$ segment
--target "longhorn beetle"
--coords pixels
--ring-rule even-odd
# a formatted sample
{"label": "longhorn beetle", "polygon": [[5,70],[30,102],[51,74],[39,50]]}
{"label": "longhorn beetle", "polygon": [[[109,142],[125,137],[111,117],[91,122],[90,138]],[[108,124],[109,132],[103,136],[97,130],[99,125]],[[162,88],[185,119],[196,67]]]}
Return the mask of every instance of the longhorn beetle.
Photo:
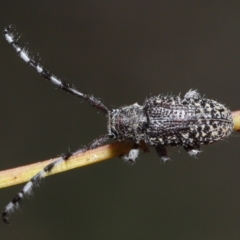
{"label": "longhorn beetle", "polygon": [[[92,106],[107,116],[108,120],[107,128],[108,133],[97,138],[82,151],[100,146],[110,138],[120,141],[129,141],[134,143],[133,149],[126,155],[121,157],[126,161],[134,162],[139,153],[139,143],[144,141],[147,145],[155,147],[157,153],[164,162],[169,159],[167,153],[166,146],[181,146],[192,156],[196,156],[200,151],[200,145],[213,143],[217,141],[222,140],[229,135],[233,130],[233,121],[231,113],[225,106],[213,100],[203,97],[195,90],[190,90],[183,97],[179,96],[165,96],[161,95],[150,97],[141,106],[137,103],[127,106],[109,110],[101,101],[93,96],[82,93],[69,84],[61,80],[52,74],[37,61],[31,57],[26,48],[20,46],[18,42],[18,35],[14,32],[12,24],[3,31],[4,38],[13,48],[24,62],[39,74],[59,88],[86,101]],[[2,214],[2,218],[5,223],[9,224],[8,215],[16,208],[23,197],[31,192],[31,189],[55,167],[62,162],[66,161],[72,156],[80,151],[67,153],[58,158],[56,161],[50,164],[32,178],[5,208]]]}

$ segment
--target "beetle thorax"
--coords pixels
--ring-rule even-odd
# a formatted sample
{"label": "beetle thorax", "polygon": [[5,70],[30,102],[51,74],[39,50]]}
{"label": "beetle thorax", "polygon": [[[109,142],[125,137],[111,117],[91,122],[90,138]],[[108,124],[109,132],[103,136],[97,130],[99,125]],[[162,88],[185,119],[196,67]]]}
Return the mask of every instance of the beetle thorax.
{"label": "beetle thorax", "polygon": [[138,143],[145,140],[145,136],[144,132],[147,121],[147,118],[145,113],[144,112],[143,107],[135,103],[135,104],[117,109],[112,110],[109,114],[108,128],[109,136],[115,139],[117,139],[121,141],[128,140]]}

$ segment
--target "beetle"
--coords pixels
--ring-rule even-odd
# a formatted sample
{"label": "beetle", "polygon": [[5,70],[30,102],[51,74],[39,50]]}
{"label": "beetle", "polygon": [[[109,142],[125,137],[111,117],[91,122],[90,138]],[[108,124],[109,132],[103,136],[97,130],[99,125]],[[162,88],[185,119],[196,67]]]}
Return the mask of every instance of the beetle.
{"label": "beetle", "polygon": [[[200,153],[200,146],[204,144],[210,144],[222,140],[231,134],[233,130],[233,121],[231,111],[222,104],[214,100],[203,97],[195,90],[189,90],[182,98],[181,96],[163,95],[153,96],[149,98],[141,105],[135,103],[131,105],[109,110],[101,101],[93,96],[78,91],[74,87],[58,78],[52,74],[37,61],[29,55],[28,51],[18,43],[18,36],[14,33],[13,26],[11,25],[4,29],[3,34],[6,40],[15,50],[22,60],[44,78],[52,83],[59,88],[88,102],[90,105],[106,115],[108,119],[107,129],[108,133],[97,138],[90,144],[79,151],[85,151],[102,145],[110,138],[120,141],[133,142],[134,146],[128,154],[121,156],[125,161],[134,162],[139,154],[139,144],[143,142],[150,146],[153,146],[162,160],[166,162],[169,158],[167,154],[166,146],[182,146],[191,156],[195,156]],[[78,151],[66,153],[50,164],[32,178],[4,209],[2,216],[4,222],[9,224],[8,215],[12,211],[17,207],[22,198],[30,193],[33,187],[55,167],[64,161],[77,154],[79,150]]]}

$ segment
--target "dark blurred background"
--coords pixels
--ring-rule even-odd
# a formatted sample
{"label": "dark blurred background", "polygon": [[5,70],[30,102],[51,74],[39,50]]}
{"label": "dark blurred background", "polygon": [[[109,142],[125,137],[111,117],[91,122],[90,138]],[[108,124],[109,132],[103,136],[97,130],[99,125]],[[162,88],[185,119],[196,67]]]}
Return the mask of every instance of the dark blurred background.
{"label": "dark blurred background", "polygon": [[[162,1],[88,1],[14,1],[0,0],[0,26],[2,30],[10,23],[15,24],[19,33],[23,33],[21,40],[23,44],[27,42],[31,51],[40,55],[43,64],[55,74],[75,85],[78,89],[101,98],[108,107],[117,107],[137,102],[141,105],[147,96],[163,93],[183,94],[190,89],[198,89],[200,93],[224,103],[232,110],[240,109],[239,97],[240,55],[240,1]],[[136,164],[132,167],[117,158],[112,160],[46,178],[30,199],[24,201],[20,209],[11,217],[12,225],[9,227],[0,222],[1,239],[92,239],[112,239],[116,240],[129,239],[168,239],[205,240],[240,239],[240,185],[239,136],[235,133],[225,141],[205,147],[197,159],[189,156],[180,148],[168,148],[172,160],[163,165],[152,148],[150,154],[141,154]],[[1,121],[0,138],[0,169],[7,169],[55,157],[69,149],[74,150],[87,143],[101,134],[106,133],[106,118],[88,105],[54,87],[39,76],[25,65],[2,37],[0,41]],[[2,209],[23,186],[20,185],[0,190],[0,205]]]}

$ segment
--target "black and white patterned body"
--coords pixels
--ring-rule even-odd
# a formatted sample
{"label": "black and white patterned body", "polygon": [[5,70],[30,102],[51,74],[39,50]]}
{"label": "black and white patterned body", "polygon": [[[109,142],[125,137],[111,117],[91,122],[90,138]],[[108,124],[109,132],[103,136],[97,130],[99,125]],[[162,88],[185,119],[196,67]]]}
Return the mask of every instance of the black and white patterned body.
{"label": "black and white patterned body", "polygon": [[48,165],[41,171],[31,178],[30,180],[22,189],[6,206],[2,214],[2,218],[5,223],[9,224],[8,216],[18,205],[21,199],[30,193],[33,187],[39,184],[40,180],[46,176],[51,170],[63,162],[66,162],[70,157],[82,152],[103,145],[110,137],[119,141],[129,141],[134,143],[133,149],[126,155],[121,156],[124,160],[133,162],[138,157],[139,151],[139,144],[143,142],[156,148],[158,154],[164,161],[168,160],[166,146],[182,146],[188,151],[190,155],[197,155],[200,151],[200,145],[212,143],[223,139],[229,135],[233,129],[233,121],[230,110],[221,104],[215,101],[201,97],[197,91],[188,91],[182,99],[180,96],[164,96],[160,95],[147,99],[141,107],[137,103],[117,109],[110,110],[98,99],[93,96],[82,93],[69,84],[64,82],[52,74],[31,56],[25,48],[20,46],[18,42],[19,37],[15,34],[12,26],[8,26],[3,32],[5,39],[13,48],[24,62],[45,79],[61,89],[88,102],[93,107],[105,114],[108,118],[108,134],[105,134],[96,139],[86,147],[74,152],[64,154],[55,161]]}
{"label": "black and white patterned body", "polygon": [[180,96],[173,97],[165,96],[153,97],[147,100],[144,107],[148,118],[148,123],[146,127],[146,143],[155,146],[159,145],[170,146],[182,146],[192,153],[195,153],[190,149],[198,151],[200,145],[212,143],[223,139],[229,135],[233,130],[233,121],[231,113],[225,106],[211,99],[203,98],[195,91],[188,91],[182,99]]}
{"label": "black and white patterned body", "polygon": [[191,90],[182,98],[179,96],[163,96],[161,95],[152,97],[146,100],[143,106],[135,104],[122,108],[114,110],[114,114],[109,116],[109,131],[117,140],[134,141],[136,144],[142,141],[151,146],[154,146],[163,151],[164,152],[158,151],[158,152],[164,160],[167,160],[166,150],[163,150],[164,146],[183,146],[191,155],[195,155],[199,153],[200,145],[212,143],[223,139],[229,135],[233,130],[233,121],[231,113],[225,106],[213,100],[201,97],[197,91]]}

